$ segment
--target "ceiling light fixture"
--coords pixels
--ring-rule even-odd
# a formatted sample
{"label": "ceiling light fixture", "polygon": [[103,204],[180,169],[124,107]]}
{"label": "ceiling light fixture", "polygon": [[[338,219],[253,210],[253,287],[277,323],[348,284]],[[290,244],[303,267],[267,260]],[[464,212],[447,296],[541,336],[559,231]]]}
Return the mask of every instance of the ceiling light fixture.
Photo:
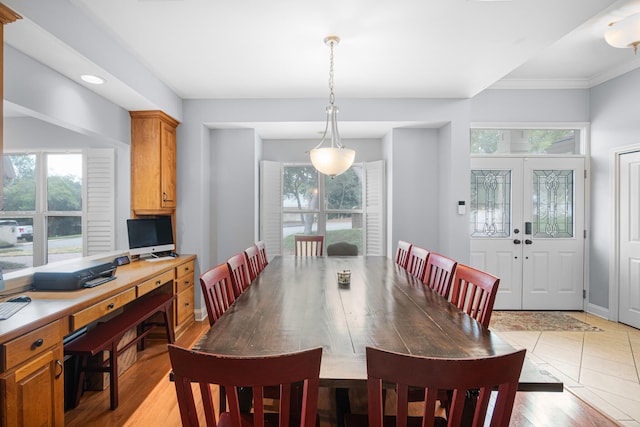
{"label": "ceiling light fixture", "polygon": [[100,85],[105,83],[105,79],[95,75],[84,74],[86,75],[81,75],[81,79],[86,82],[92,84],[96,85]]}
{"label": "ceiling light fixture", "polygon": [[[353,164],[355,156],[355,150],[345,148],[342,144],[338,129],[337,116],[338,108],[334,103],[335,98],[333,90],[334,82],[334,58],[333,49],[335,45],[339,43],[340,38],[334,35],[330,35],[324,39],[324,43],[330,47],[329,90],[330,88],[329,103],[326,109],[326,123],[324,133],[320,142],[315,148],[310,151],[310,158],[313,165],[319,172],[329,176],[334,177],[343,173]],[[331,145],[327,147],[321,147],[326,139],[330,139]]]}
{"label": "ceiling light fixture", "polygon": [[605,40],[612,46],[619,48],[626,48],[633,47],[635,53],[637,53],[637,49],[640,42],[640,12],[615,22],[610,23],[607,30],[605,32]]}

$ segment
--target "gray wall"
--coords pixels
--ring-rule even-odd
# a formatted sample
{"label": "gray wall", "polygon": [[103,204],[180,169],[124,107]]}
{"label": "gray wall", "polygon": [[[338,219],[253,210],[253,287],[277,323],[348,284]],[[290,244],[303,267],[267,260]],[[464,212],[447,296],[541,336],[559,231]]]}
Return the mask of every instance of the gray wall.
{"label": "gray wall", "polygon": [[640,110],[637,103],[640,98],[640,70],[636,70],[593,88],[591,94],[591,202],[590,206],[592,231],[589,272],[590,278],[590,302],[602,307],[613,307],[617,310],[617,301],[613,302],[609,301],[610,290],[609,285],[610,263],[612,252],[613,196],[612,198],[614,172],[611,168],[611,163],[614,156],[612,149],[634,145],[640,148]]}

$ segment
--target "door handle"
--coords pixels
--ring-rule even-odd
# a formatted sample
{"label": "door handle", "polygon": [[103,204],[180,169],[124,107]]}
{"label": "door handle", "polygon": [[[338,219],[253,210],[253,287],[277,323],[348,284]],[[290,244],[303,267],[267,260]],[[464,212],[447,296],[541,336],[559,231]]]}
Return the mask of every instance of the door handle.
{"label": "door handle", "polygon": [[525,244],[529,245],[533,243],[532,240],[526,239],[525,242]]}
{"label": "door handle", "polygon": [[517,239],[516,239],[512,242],[515,244],[521,244],[521,240]]}

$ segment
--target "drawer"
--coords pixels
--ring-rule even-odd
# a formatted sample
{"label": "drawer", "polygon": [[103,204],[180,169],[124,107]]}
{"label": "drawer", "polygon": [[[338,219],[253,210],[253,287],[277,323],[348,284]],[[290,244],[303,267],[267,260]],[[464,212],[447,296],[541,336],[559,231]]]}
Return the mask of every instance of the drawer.
{"label": "drawer", "polygon": [[93,305],[75,314],[71,315],[71,326],[72,330],[76,330],[104,316],[113,312],[119,308],[136,299],[136,288],[131,288],[121,293]]}
{"label": "drawer", "polygon": [[137,296],[139,297],[159,287],[168,282],[173,282],[174,278],[174,270],[170,270],[162,274],[137,285]]}
{"label": "drawer", "polygon": [[178,294],[175,304],[176,306],[176,326],[179,325],[193,317],[194,309],[194,288],[195,287],[191,286]]}
{"label": "drawer", "polygon": [[180,265],[176,267],[176,277],[180,278],[182,276],[189,274],[193,274],[194,272],[194,260],[187,262]]}
{"label": "drawer", "polygon": [[1,345],[2,363],[2,371],[5,371],[26,361],[32,357],[42,354],[55,345],[61,345],[65,331],[63,318],[5,343]]}
{"label": "drawer", "polygon": [[175,282],[176,284],[175,289],[175,293],[178,294],[190,287],[194,285],[194,277],[193,273],[189,273],[191,274],[184,275],[177,278]]}

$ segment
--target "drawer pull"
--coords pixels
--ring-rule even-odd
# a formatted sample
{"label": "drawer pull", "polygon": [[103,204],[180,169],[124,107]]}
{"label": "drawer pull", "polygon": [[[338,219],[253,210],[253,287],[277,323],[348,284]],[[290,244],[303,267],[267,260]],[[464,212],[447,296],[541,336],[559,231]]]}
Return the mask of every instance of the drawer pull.
{"label": "drawer pull", "polygon": [[160,279],[159,281],[158,279],[156,282],[156,285],[160,285],[161,283]]}
{"label": "drawer pull", "polygon": [[116,306],[115,305],[114,303],[110,303],[107,307],[107,309],[112,309]]}
{"label": "drawer pull", "polygon": [[188,301],[186,304],[185,302],[185,306],[189,307],[188,306],[190,305]]}
{"label": "drawer pull", "polygon": [[57,374],[56,372],[55,378],[57,379],[62,375],[64,370],[64,366],[62,362],[58,359],[56,359],[56,364],[59,368],[59,372]]}
{"label": "drawer pull", "polygon": [[41,347],[44,343],[44,339],[41,338],[37,340],[32,344],[31,349],[34,350],[39,347]]}
{"label": "drawer pull", "polygon": [[185,285],[188,285],[186,286],[190,285],[190,281],[188,280],[187,280],[185,281]]}

